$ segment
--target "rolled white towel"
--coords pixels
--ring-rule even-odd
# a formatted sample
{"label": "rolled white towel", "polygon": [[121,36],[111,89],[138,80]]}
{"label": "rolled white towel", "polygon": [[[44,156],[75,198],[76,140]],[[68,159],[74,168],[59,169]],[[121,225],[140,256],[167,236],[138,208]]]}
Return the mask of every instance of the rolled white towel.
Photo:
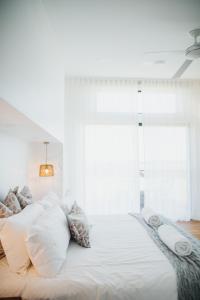
{"label": "rolled white towel", "polygon": [[186,238],[177,230],[172,226],[166,224],[162,224],[158,229],[158,233],[160,238],[172,251],[178,255],[183,256],[187,256],[191,254],[192,250],[192,246],[189,240]]}
{"label": "rolled white towel", "polygon": [[141,214],[142,212],[142,215],[144,219],[149,225],[157,227],[161,225],[162,223],[160,216],[153,211],[149,208],[143,208]]}

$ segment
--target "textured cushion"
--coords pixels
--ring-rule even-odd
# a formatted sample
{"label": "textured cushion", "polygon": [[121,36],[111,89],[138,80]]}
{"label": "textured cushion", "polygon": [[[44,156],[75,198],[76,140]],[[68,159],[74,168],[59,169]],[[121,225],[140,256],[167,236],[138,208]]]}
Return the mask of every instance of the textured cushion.
{"label": "textured cushion", "polygon": [[70,213],[68,216],[68,220],[70,232],[72,237],[79,245],[83,247],[90,248],[89,231],[89,227],[86,216],[83,214],[76,214]]}
{"label": "textured cushion", "polygon": [[49,208],[43,213],[41,217],[36,224],[35,224],[28,230],[26,240],[26,244],[29,256],[37,272],[40,276],[47,277],[52,277],[56,275],[60,270],[65,260],[68,246],[69,245],[70,235],[66,217],[64,213],[58,205]]}
{"label": "textured cushion", "polygon": [[18,200],[20,204],[20,207],[23,209],[28,205],[32,203],[32,198],[29,198],[25,197],[21,192],[16,194]]}
{"label": "textured cushion", "polygon": [[32,195],[29,187],[28,186],[24,186],[20,193],[24,196],[29,199],[32,199]]}
{"label": "textured cushion", "polygon": [[5,255],[5,254],[1,241],[0,242],[0,259],[4,257]]}
{"label": "textured cushion", "polygon": [[7,261],[11,271],[18,273],[25,273],[30,263],[30,261],[25,244],[24,236],[25,237],[26,230],[34,224],[44,210],[42,206],[38,204],[30,204],[23,210],[20,213],[7,218],[2,230],[1,231],[1,241],[6,255]]}
{"label": "textured cushion", "polygon": [[10,191],[3,202],[4,206],[5,205],[15,214],[21,211],[21,208],[18,200],[15,194],[16,193],[11,192]]}
{"label": "textured cushion", "polygon": [[83,208],[81,208],[77,205],[76,201],[75,201],[72,206],[70,213],[71,214],[84,214],[84,211],[81,209]]}
{"label": "textured cushion", "polygon": [[10,192],[11,192],[15,194],[17,194],[19,189],[19,186],[17,186],[13,189],[10,189],[9,193]]}
{"label": "textured cushion", "polygon": [[[0,219],[1,217],[0,222],[0,233],[5,223],[7,217],[14,215],[12,214],[14,213],[1,202],[0,203]],[[0,241],[0,259],[5,256],[5,254],[2,246],[1,239]]]}
{"label": "textured cushion", "polygon": [[3,218],[8,217],[12,215],[13,215],[13,211],[9,209],[6,205],[1,202],[0,203],[0,218]]}
{"label": "textured cushion", "polygon": [[[5,255],[3,247],[1,241],[0,242],[0,259],[4,257]],[[1,218],[0,221],[0,233],[1,235],[1,230],[2,230],[6,220],[6,218]]]}

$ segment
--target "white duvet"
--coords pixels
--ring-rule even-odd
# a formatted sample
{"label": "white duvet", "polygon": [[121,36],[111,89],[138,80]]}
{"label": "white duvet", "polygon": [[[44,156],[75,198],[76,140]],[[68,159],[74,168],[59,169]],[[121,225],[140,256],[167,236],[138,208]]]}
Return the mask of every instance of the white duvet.
{"label": "white duvet", "polygon": [[68,249],[67,258],[60,274],[56,278],[47,279],[38,277],[32,266],[25,277],[11,273],[9,270],[5,259],[0,261],[0,297],[20,296],[24,299],[37,300],[35,299],[77,300],[177,300],[176,275],[170,263],[157,247],[137,220],[128,215],[122,216],[99,216],[89,218],[92,224],[91,235],[91,248],[83,248],[72,242]]}

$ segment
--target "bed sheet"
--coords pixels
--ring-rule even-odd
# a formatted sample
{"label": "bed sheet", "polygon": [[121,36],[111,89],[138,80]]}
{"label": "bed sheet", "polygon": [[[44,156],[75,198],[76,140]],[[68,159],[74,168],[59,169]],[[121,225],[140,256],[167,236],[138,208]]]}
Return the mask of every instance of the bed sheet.
{"label": "bed sheet", "polygon": [[177,294],[176,275],[173,268],[167,259],[154,243],[143,228],[136,219],[129,215],[112,215],[107,216],[92,216],[89,218],[91,226],[91,248],[83,248],[73,242],[71,242],[67,252],[67,258],[59,274],[54,278],[40,278],[33,267],[30,268],[26,276],[20,276],[10,272],[5,259],[0,261],[0,295],[5,297],[20,296],[24,299],[33,300],[43,299],[70,300],[170,300],[177,300]]}

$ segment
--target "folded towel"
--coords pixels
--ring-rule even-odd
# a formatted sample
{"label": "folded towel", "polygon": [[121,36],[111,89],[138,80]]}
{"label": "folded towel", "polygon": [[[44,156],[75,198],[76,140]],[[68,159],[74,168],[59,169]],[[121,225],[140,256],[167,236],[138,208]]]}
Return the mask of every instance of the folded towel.
{"label": "folded towel", "polygon": [[149,225],[157,227],[161,225],[162,223],[160,216],[153,211],[149,208],[143,208],[141,214],[142,212],[142,215],[144,219]]}
{"label": "folded towel", "polygon": [[166,224],[162,224],[158,229],[158,233],[160,238],[172,251],[178,255],[183,256],[187,256],[191,254],[192,250],[192,246],[189,240],[185,237],[177,230],[172,226]]}

